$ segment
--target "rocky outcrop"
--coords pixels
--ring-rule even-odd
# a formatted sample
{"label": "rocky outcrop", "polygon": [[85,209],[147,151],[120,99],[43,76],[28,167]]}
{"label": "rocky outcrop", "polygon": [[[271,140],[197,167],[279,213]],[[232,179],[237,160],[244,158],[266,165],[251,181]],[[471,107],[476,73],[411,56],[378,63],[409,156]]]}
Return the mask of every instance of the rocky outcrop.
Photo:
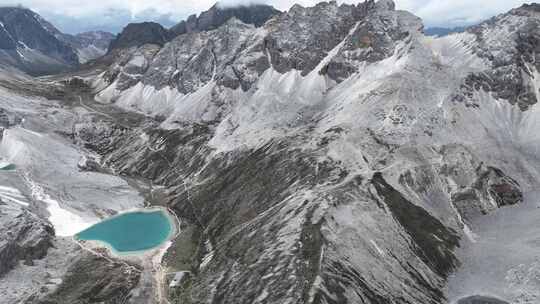
{"label": "rocky outcrop", "polygon": [[[233,87],[239,87],[242,82],[248,87],[250,83],[258,77],[269,65],[262,60],[260,62],[261,67],[256,67],[257,63],[254,64],[255,71],[251,71],[241,67],[230,67],[231,63],[243,56],[251,56],[244,47],[253,44],[258,38],[253,31],[254,27],[243,23],[236,19],[232,19],[215,31],[188,34],[179,36],[164,47],[150,63],[141,81],[146,84],[153,85],[157,88],[168,86],[174,87],[181,93],[187,94],[196,91],[213,80],[228,84]],[[161,66],[170,66],[168,70],[161,70]],[[259,51],[256,55],[263,55]],[[237,75],[242,75],[240,80]],[[175,59],[171,63],[171,58]]]}
{"label": "rocky outcrop", "polygon": [[461,218],[466,222],[470,222],[478,217],[489,213],[501,207],[517,204],[523,202],[523,191],[521,187],[515,180],[508,176],[501,170],[482,163],[472,151],[463,145],[449,145],[444,147],[439,151],[442,158],[442,163],[427,168],[420,167],[403,172],[399,178],[399,183],[413,195],[420,195],[430,198],[437,198],[437,200],[447,200],[441,190],[449,193],[450,199],[448,203],[456,208]]}
{"label": "rocky outcrop", "polygon": [[[298,70],[305,76],[316,68],[335,48],[339,47],[318,72],[339,82],[356,71],[359,62],[380,60],[391,55],[398,41],[406,40],[410,33],[417,32],[422,28],[421,21],[407,12],[396,12],[393,5],[367,1],[356,5],[339,5],[335,2],[322,2],[311,8],[306,8],[296,5],[287,12],[276,15],[262,26],[262,31],[236,18],[231,19],[214,30],[201,32],[192,31],[177,37],[167,44],[157,53],[155,58],[145,57],[149,59],[145,69],[131,73],[123,68],[129,61],[140,56],[141,50],[131,49],[113,64],[114,72],[131,81],[122,81],[113,86],[121,85],[122,91],[139,83],[159,89],[166,87],[175,88],[181,94],[193,93],[213,81],[232,89],[241,88],[245,91],[249,90],[262,74],[270,68],[280,73]],[[108,83],[112,85],[117,78],[106,77]]]}
{"label": "rocky outcrop", "polygon": [[146,44],[153,44],[162,46],[171,39],[171,35],[167,29],[163,28],[160,24],[152,22],[144,22],[142,23],[132,23],[127,25],[122,31],[110,44],[108,51],[110,53],[115,50],[142,46]]}
{"label": "rocky outcrop", "polygon": [[257,27],[261,26],[270,18],[280,13],[272,7],[267,5],[252,5],[233,7],[221,7],[218,3],[207,11],[201,13],[199,17],[195,15],[190,16],[187,21],[183,21],[168,30],[156,23],[148,22],[127,25],[123,30],[110,44],[108,51],[109,54],[114,50],[124,49],[142,46],[146,44],[153,44],[161,46],[175,37],[190,33],[204,32],[216,29],[226,23],[231,19],[237,19],[246,24],[251,24]]}
{"label": "rocky outcrop", "polygon": [[452,251],[459,245],[459,237],[456,231],[449,229],[423,209],[411,203],[400,193],[385,181],[381,173],[376,173],[373,177],[372,182],[378,194],[383,200],[394,216],[404,228],[416,244],[415,249],[418,250],[417,255],[436,273],[444,277],[448,275],[455,267],[458,263]]}
{"label": "rocky outcrop", "polygon": [[271,66],[281,73],[294,69],[300,70],[304,76],[314,69],[317,65],[327,54],[345,38],[353,26],[366,15],[368,10],[372,9],[372,3],[368,2],[359,4],[358,7],[345,5],[338,6],[335,2],[322,2],[311,8],[305,8],[299,5],[295,5],[287,12],[272,20],[266,26],[269,30],[269,34],[265,37],[264,45],[271,59]]}
{"label": "rocky outcrop", "polygon": [[[347,37],[339,51],[319,73],[328,75],[331,79],[341,82],[358,71],[357,68],[361,62],[376,62],[384,59],[392,55],[396,47],[396,43],[410,39],[412,35],[416,35],[422,30],[423,26],[422,21],[417,17],[407,12],[395,12],[395,7],[390,3],[385,4],[378,1],[378,9],[369,8],[365,9],[365,18],[354,27],[351,34]],[[375,6],[372,3],[367,5]]]}
{"label": "rocky outcrop", "polygon": [[540,53],[540,36],[538,32],[540,24],[540,12],[537,4],[526,4],[521,7],[510,11],[509,13],[498,16],[471,28],[467,30],[476,36],[477,44],[474,49],[476,53],[490,62],[492,68],[481,73],[472,73],[466,78],[462,87],[462,95],[456,96],[456,100],[462,101],[464,96],[470,96],[475,89],[493,93],[496,98],[507,100],[512,104],[516,104],[525,111],[538,102],[537,97],[538,89],[531,79],[534,79],[534,73],[540,69],[540,65],[535,59]]}
{"label": "rocky outcrop", "polygon": [[43,298],[32,299],[26,303],[52,304],[53,303],[64,304],[71,303],[75,304],[96,303],[114,304],[119,303],[126,303],[130,298],[130,291],[137,286],[140,278],[140,268],[123,262],[114,263],[104,258],[88,253],[82,253],[72,261],[71,261],[66,273],[62,280],[62,283],[51,293]]}
{"label": "rocky outcrop", "polygon": [[28,265],[32,265],[34,259],[41,259],[46,255],[48,250],[52,245],[52,241],[54,237],[54,230],[50,225],[32,213],[26,210],[17,210],[6,210],[7,212],[0,213],[0,227],[3,237],[0,243],[0,277],[4,275],[16,266],[21,261]]}
{"label": "rocky outcrop", "polygon": [[257,27],[261,26],[268,20],[281,12],[268,5],[255,4],[235,6],[223,6],[217,3],[208,10],[201,13],[198,17],[195,15],[190,16],[186,21],[182,21],[170,29],[170,30],[174,36],[182,35],[187,33],[207,31],[215,29],[226,23],[230,18],[235,18],[247,24],[251,24]]}
{"label": "rocky outcrop", "polygon": [[113,65],[109,67],[107,71],[103,74],[103,78],[108,84],[116,83],[115,89],[122,91],[134,86],[142,80],[145,72],[149,70],[148,69],[155,56],[160,52],[160,46],[153,44],[147,44],[138,48],[137,47],[125,49],[120,49],[115,51],[115,60]]}

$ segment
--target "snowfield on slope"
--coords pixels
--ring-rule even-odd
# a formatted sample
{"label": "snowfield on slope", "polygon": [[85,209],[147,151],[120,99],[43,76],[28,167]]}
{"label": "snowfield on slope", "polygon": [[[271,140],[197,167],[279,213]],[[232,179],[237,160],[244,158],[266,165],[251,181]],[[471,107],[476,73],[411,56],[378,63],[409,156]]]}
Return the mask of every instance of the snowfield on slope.
{"label": "snowfield on slope", "polygon": [[[97,222],[102,218],[121,211],[143,206],[143,199],[137,191],[128,185],[126,181],[118,177],[101,173],[80,171],[78,164],[85,152],[54,132],[56,131],[67,130],[71,131],[78,118],[74,115],[57,107],[54,102],[46,102],[40,99],[26,98],[1,90],[4,98],[0,99],[0,107],[24,117],[20,125],[4,130],[0,146],[0,158],[16,166],[16,172],[22,179],[24,185],[15,185],[29,190],[29,196],[34,201],[45,205],[50,221],[54,226],[58,236],[70,236]],[[21,198],[14,192],[23,190],[10,190],[12,200]],[[25,203],[22,199],[19,203]]]}

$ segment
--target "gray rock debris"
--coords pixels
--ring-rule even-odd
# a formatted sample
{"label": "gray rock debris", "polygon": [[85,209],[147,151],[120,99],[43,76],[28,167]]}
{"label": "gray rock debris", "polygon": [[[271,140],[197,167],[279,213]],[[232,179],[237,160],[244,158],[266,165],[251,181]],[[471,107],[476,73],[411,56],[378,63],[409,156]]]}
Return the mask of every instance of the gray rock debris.
{"label": "gray rock debris", "polygon": [[[28,210],[16,208],[2,208],[0,215],[0,231],[2,235],[0,242],[0,277],[4,275],[16,266],[21,261],[29,265],[33,265],[33,260],[42,258],[46,256],[47,252],[52,245],[52,241],[54,238],[54,230],[52,226]],[[6,206],[6,203],[0,201],[0,205]]]}

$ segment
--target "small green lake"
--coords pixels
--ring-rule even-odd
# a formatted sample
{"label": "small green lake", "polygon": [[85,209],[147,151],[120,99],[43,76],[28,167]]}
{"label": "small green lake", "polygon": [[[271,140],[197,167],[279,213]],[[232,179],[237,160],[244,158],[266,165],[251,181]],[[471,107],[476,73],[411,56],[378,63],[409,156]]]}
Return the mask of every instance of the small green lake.
{"label": "small green lake", "polygon": [[16,166],[13,164],[0,164],[0,171],[12,171],[16,169]]}
{"label": "small green lake", "polygon": [[81,232],[76,235],[77,240],[98,241],[106,243],[115,251],[119,253],[124,253],[150,250],[164,243],[168,239],[175,228],[169,216],[163,210],[157,210],[153,211],[139,211],[122,214],[100,222]]}

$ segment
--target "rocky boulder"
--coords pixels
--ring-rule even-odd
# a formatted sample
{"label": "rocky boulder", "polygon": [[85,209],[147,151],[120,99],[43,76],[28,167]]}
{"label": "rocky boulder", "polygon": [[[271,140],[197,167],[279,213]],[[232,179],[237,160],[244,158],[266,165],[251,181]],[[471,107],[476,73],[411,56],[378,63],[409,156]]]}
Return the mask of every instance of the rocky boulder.
{"label": "rocky boulder", "polygon": [[41,299],[35,299],[33,303],[47,304],[60,303],[80,304],[93,303],[103,303],[107,304],[124,303],[130,298],[130,292],[139,282],[141,271],[140,267],[120,261],[114,262],[104,258],[85,252],[72,260],[62,281],[55,291]]}
{"label": "rocky boulder", "polygon": [[41,259],[46,255],[48,250],[52,245],[52,241],[54,237],[54,230],[52,226],[41,219],[34,214],[27,210],[10,208],[5,212],[0,212],[0,231],[3,236],[0,242],[0,277],[8,272],[13,268],[21,261],[27,264],[31,265],[35,259]]}

